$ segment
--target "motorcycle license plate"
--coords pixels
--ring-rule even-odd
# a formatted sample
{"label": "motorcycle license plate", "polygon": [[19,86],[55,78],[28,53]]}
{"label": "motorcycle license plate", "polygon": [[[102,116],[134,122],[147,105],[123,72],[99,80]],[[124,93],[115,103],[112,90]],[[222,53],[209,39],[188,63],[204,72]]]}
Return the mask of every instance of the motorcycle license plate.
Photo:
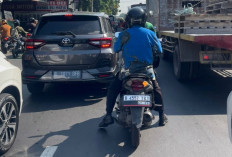
{"label": "motorcycle license plate", "polygon": [[79,71],[54,71],[53,74],[53,79],[80,79],[81,77],[81,72]]}
{"label": "motorcycle license plate", "polygon": [[151,96],[149,95],[124,95],[123,98],[123,106],[128,107],[151,107]]}

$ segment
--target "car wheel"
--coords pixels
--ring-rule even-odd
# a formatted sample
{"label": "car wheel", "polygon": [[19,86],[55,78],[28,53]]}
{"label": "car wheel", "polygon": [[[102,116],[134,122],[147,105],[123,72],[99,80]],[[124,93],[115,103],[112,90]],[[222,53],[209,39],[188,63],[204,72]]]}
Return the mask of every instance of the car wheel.
{"label": "car wheel", "polygon": [[42,93],[42,92],[44,88],[44,83],[29,83],[31,84],[27,84],[27,88],[31,94],[38,94]]}
{"label": "car wheel", "polygon": [[12,95],[3,93],[5,94],[0,94],[0,155],[4,154],[5,153],[10,149],[14,142],[17,134],[19,121],[19,112],[16,100],[15,99]]}

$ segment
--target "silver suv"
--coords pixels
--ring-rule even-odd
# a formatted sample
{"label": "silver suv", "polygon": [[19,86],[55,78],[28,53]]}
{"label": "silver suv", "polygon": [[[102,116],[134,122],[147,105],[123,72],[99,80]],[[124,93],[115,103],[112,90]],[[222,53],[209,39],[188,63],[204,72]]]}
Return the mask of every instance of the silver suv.
{"label": "silver suv", "polygon": [[112,48],[115,38],[114,33],[108,15],[101,13],[66,13],[52,13],[42,16],[31,38],[26,41],[26,51],[22,58],[23,69],[22,74],[23,83],[27,85],[28,89],[32,94],[37,93],[42,91],[45,83],[75,81],[88,81],[107,82],[113,78],[115,73],[116,73],[118,56],[114,53]]}

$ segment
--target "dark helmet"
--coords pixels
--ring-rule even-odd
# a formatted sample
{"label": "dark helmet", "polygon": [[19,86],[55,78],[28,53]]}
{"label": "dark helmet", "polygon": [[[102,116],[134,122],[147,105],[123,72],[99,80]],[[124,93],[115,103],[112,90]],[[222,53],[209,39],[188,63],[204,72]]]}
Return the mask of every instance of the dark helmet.
{"label": "dark helmet", "polygon": [[30,23],[34,23],[35,22],[35,18],[34,17],[30,17],[29,21]]}
{"label": "dark helmet", "polygon": [[14,26],[17,27],[15,26],[20,26],[20,21],[16,19],[15,21],[14,19]]}
{"label": "dark helmet", "polygon": [[130,9],[127,14],[126,21],[130,28],[131,27],[135,25],[145,26],[146,21],[147,19],[147,15],[145,11],[141,8],[139,7],[135,7],[131,9]]}

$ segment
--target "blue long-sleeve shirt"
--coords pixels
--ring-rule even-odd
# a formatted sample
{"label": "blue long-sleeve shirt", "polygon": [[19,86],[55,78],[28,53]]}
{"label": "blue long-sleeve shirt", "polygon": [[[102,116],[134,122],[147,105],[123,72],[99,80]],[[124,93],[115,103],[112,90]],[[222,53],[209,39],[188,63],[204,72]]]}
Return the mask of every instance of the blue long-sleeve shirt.
{"label": "blue long-sleeve shirt", "polygon": [[147,65],[152,65],[153,61],[153,49],[155,49],[156,48],[159,53],[162,53],[162,49],[161,44],[158,39],[154,32],[151,31],[145,28],[137,26],[131,27],[133,28],[128,29],[121,33],[120,34],[117,40],[114,45],[114,51],[117,53],[121,51],[122,51],[122,56],[124,61],[125,67],[125,68],[129,68],[131,62],[136,61],[142,62],[143,63]]}

